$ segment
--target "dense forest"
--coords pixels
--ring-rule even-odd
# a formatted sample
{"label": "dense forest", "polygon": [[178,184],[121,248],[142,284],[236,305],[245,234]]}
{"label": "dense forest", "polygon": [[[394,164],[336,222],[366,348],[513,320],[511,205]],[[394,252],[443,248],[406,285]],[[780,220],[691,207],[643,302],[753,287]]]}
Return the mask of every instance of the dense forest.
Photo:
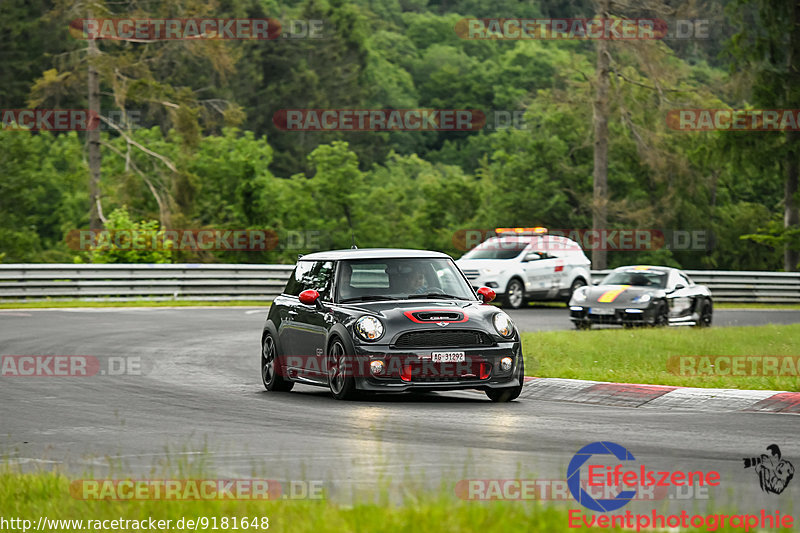
{"label": "dense forest", "polygon": [[[703,232],[702,249],[659,249],[609,252],[608,266],[644,262],[693,268],[775,270],[796,269],[800,244],[797,214],[798,133],[794,131],[675,131],[666,116],[679,109],[800,109],[800,2],[781,0],[651,0],[634,7],[609,0],[301,0],[107,0],[3,0],[0,9],[0,109],[91,109],[91,87],[95,84],[101,120],[96,139],[87,131],[19,131],[4,121],[0,136],[0,253],[1,262],[165,261],[170,262],[289,262],[308,249],[382,246],[436,249],[459,256],[458,231],[509,226],[590,229],[597,226],[597,97],[606,87],[607,201],[603,203],[604,228]],[[468,39],[455,30],[464,18],[590,18],[598,15],[703,21],[706,34],[680,38],[628,40],[549,39]],[[73,230],[102,227],[270,229],[278,236],[277,246],[267,251],[167,251],[123,253],[73,249],[66,238]],[[287,131],[274,117],[288,109],[481,110],[487,121],[472,131]],[[85,39],[73,21],[88,18],[272,18],[280,21],[286,33],[269,40],[175,39],[171,40]],[[98,146],[99,175],[92,181],[92,146]]]}

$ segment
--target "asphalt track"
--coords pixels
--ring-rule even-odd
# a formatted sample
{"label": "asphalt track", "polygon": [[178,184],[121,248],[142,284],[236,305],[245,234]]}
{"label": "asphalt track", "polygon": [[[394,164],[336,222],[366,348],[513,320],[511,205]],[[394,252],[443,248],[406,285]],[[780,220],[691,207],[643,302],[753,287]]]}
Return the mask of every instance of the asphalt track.
{"label": "asphalt track", "polygon": [[[728,413],[637,409],[524,399],[508,404],[492,404],[481,394],[466,392],[375,397],[361,402],[335,402],[324,389],[298,385],[292,393],[266,393],[260,384],[258,366],[259,338],[265,310],[237,308],[193,309],[109,309],[0,311],[0,355],[84,355],[140,358],[143,370],[120,376],[68,377],[0,377],[0,455],[27,468],[60,466],[75,474],[94,477],[159,476],[175,472],[181,464],[203,463],[205,474],[223,478],[254,477],[282,480],[322,480],[334,499],[370,497],[381,487],[400,498],[427,488],[444,486],[447,491],[460,479],[565,479],[567,465],[575,452],[588,443],[601,440],[620,443],[651,470],[719,470],[723,485],[709,489],[713,504],[744,512],[760,510],[790,512],[800,490],[799,478],[780,496],[763,494],[754,471],[743,469],[742,458],[761,455],[768,444],[779,443],[785,457],[800,468],[800,416],[755,413]],[[715,325],[800,322],[800,311],[720,310],[715,317]],[[523,330],[570,328],[564,309],[531,309],[512,313]],[[672,508],[706,508],[706,500],[664,500]],[[630,510],[648,512],[653,502],[631,502]]]}

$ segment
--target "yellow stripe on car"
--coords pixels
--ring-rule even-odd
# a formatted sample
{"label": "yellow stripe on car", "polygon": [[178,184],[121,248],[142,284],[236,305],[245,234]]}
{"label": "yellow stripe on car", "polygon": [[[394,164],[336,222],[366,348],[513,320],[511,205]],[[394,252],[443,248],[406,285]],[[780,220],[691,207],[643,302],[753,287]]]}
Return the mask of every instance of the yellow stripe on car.
{"label": "yellow stripe on car", "polygon": [[622,285],[617,288],[609,290],[604,293],[598,298],[598,302],[603,303],[608,303],[612,302],[622,293],[631,286],[629,285]]}

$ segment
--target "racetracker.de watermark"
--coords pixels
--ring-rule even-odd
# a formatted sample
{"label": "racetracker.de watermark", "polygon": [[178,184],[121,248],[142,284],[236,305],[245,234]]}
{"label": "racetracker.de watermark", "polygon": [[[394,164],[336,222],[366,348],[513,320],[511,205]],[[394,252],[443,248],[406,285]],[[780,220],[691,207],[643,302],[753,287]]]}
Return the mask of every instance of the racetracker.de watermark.
{"label": "racetracker.de watermark", "polygon": [[[552,501],[572,501],[568,486],[568,481],[564,479],[470,479],[458,481],[455,486],[455,493],[458,498],[465,500],[492,501],[500,500],[519,501],[529,500]],[[683,500],[709,500],[708,487],[690,485],[682,486],[645,485],[641,484],[634,487],[636,494],[632,499],[636,501]],[[580,487],[595,499],[604,499],[613,498],[619,491],[621,487],[610,484],[602,485],[591,484],[584,479]]]}
{"label": "racetracker.de watermark", "polygon": [[290,480],[285,482],[267,479],[80,479],[72,482],[69,487],[69,492],[72,498],[83,500],[164,500],[168,501],[197,500],[305,500],[309,499],[320,500],[324,498],[324,483],[319,480]]}
{"label": "racetracker.de watermark", "polygon": [[120,250],[171,250],[194,251],[267,251],[275,249],[278,243],[278,234],[273,230],[248,229],[244,230],[218,229],[176,229],[158,230],[118,229],[116,230],[71,230],[66,237],[67,246],[75,250],[87,251]]}
{"label": "racetracker.de watermark", "polygon": [[325,37],[324,30],[326,22],[319,19],[297,19],[282,21],[272,18],[167,18],[163,19],[147,18],[87,18],[70,21],[69,28],[71,35],[78,39],[149,42],[154,41],[189,40],[262,40],[285,39],[321,39]]}
{"label": "racetracker.de watermark", "polygon": [[620,40],[709,39],[709,21],[697,19],[679,19],[667,21],[659,18],[638,18],[634,19],[616,18],[550,18],[532,19],[510,18],[465,18],[458,21],[453,29],[461,39],[494,40]]}
{"label": "racetracker.de watermark", "polygon": [[0,359],[0,377],[19,377],[23,378],[50,377],[78,378],[101,376],[140,376],[149,373],[150,368],[149,361],[145,361],[141,356],[103,356],[81,355],[2,355]]}
{"label": "racetracker.de watermark", "polygon": [[99,129],[101,120],[98,113],[85,109],[2,109],[0,113],[2,120],[2,129],[8,131],[85,131]]}
{"label": "racetracker.de watermark", "polygon": [[687,132],[718,131],[800,131],[800,109],[675,109],[667,112],[666,119],[667,126],[673,130]]}
{"label": "racetracker.de watermark", "polygon": [[273,114],[273,123],[279,130],[288,131],[322,132],[331,131],[372,132],[397,131],[476,131],[482,129],[486,123],[486,117],[483,111],[471,109],[452,110],[448,109],[282,109]]}
{"label": "racetracker.de watermark", "polygon": [[800,356],[782,355],[744,355],[740,356],[722,355],[686,355],[682,356],[670,356],[667,361],[667,370],[671,373],[682,376],[737,376],[742,377],[753,376],[776,377],[800,377]]}
{"label": "racetracker.de watermark", "polygon": [[72,36],[79,39],[94,40],[118,40],[146,42],[172,40],[252,40],[299,39],[303,38],[316,39],[323,38],[324,21],[317,19],[280,21],[273,18],[167,18],[163,19],[151,18],[88,18],[71,20],[69,29]]}
{"label": "racetracker.de watermark", "polygon": [[[541,251],[576,250],[576,245],[585,251],[603,250],[608,251],[646,251],[664,249],[679,251],[706,251],[711,241],[709,231],[703,230],[614,229],[548,229],[546,233],[539,235],[512,235],[502,236],[489,242],[484,242],[496,236],[496,229],[464,229],[455,231],[451,241],[457,250],[468,251],[483,243],[482,249],[518,249],[520,240],[528,239]],[[548,236],[565,238],[569,240],[547,238]]]}

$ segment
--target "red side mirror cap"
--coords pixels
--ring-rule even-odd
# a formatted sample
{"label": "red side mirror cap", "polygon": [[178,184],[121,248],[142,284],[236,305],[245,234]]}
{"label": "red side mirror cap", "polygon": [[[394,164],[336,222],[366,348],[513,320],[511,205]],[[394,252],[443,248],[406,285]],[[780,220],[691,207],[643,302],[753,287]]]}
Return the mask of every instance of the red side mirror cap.
{"label": "red side mirror cap", "polygon": [[480,287],[476,292],[483,297],[483,303],[489,303],[493,301],[496,297],[495,291],[488,287]]}
{"label": "red side mirror cap", "polygon": [[317,291],[312,289],[302,291],[299,295],[300,302],[306,305],[314,305],[318,299],[320,295]]}

